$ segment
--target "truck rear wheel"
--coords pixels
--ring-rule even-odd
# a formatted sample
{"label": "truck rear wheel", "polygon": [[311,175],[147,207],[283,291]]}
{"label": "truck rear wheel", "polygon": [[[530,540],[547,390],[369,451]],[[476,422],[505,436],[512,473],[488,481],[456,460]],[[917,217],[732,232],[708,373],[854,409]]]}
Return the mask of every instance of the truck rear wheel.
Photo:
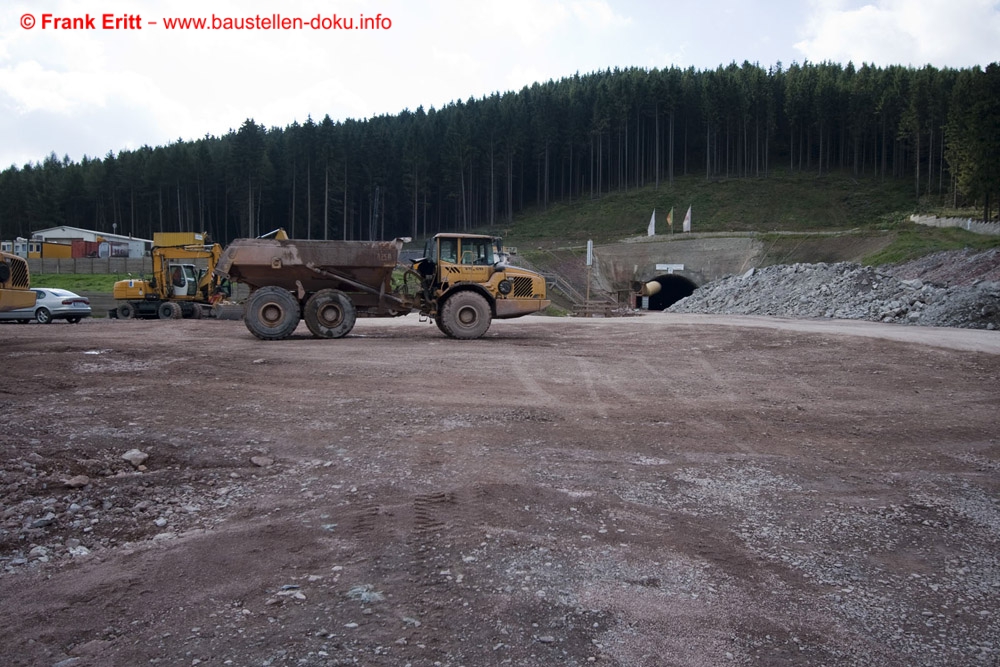
{"label": "truck rear wheel", "polygon": [[456,294],[447,299],[440,313],[440,327],[448,336],[458,339],[473,339],[481,337],[490,327],[492,316],[489,304],[485,298],[476,292],[464,291]]}
{"label": "truck rear wheel", "polygon": [[182,309],[179,303],[166,301],[161,303],[158,307],[157,312],[159,319],[165,320],[170,319],[181,319],[182,315]]}
{"label": "truck rear wheel", "polygon": [[298,301],[292,293],[285,289],[277,286],[267,286],[255,290],[249,297],[246,303],[244,322],[250,333],[263,340],[280,340],[289,337],[297,328],[300,318],[300,309]]}
{"label": "truck rear wheel", "polygon": [[324,289],[317,292],[307,301],[303,310],[303,317],[311,333],[317,338],[341,338],[351,331],[356,321],[356,309],[350,298],[344,293],[338,290],[330,289]]}
{"label": "truck rear wheel", "polygon": [[130,302],[120,304],[117,308],[117,315],[119,319],[128,320],[135,318],[136,314],[136,307]]}

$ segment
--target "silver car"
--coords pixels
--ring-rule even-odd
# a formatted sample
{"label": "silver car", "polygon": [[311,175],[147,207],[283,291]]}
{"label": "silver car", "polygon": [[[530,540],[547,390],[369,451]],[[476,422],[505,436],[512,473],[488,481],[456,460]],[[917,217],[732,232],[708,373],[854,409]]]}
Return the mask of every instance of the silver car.
{"label": "silver car", "polygon": [[47,325],[56,319],[63,319],[70,323],[78,323],[85,317],[91,316],[92,312],[89,300],[68,290],[53,288],[32,288],[37,296],[35,307],[0,312],[0,320],[11,320],[26,324],[32,320]]}

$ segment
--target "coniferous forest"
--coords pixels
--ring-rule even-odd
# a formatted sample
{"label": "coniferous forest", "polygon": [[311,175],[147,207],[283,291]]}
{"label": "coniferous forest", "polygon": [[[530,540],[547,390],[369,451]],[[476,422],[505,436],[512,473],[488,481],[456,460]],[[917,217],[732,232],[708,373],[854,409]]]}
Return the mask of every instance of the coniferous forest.
{"label": "coniferous forest", "polygon": [[928,195],[949,206],[974,206],[990,219],[1000,200],[1000,63],[967,69],[856,66],[828,63],[765,67],[744,62],[710,71],[677,68],[609,70],[540,83],[512,92],[360,120],[309,119],[283,128],[266,128],[249,119],[226,135],[119,152],[75,162],[56,156],[0,172],[0,238],[29,237],[34,230],[63,224],[148,238],[156,231],[207,231],[220,243],[285,227],[292,237],[320,239],[379,239],[503,225],[521,210],[646,186],[669,187],[675,178],[762,179],[779,170],[820,174],[838,170],[861,178],[910,179],[915,203]]}

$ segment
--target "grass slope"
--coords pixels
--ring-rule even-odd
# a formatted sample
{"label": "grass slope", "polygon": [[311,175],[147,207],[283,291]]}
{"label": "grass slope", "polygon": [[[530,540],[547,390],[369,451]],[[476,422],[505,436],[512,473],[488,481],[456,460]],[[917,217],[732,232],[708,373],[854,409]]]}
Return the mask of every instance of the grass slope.
{"label": "grass slope", "polygon": [[[910,179],[855,178],[847,173],[818,174],[775,170],[767,178],[725,179],[707,180],[703,175],[676,178],[672,185],[668,182],[620,191],[529,209],[504,230],[505,243],[527,253],[561,247],[580,247],[589,239],[599,244],[645,235],[652,210],[656,209],[656,230],[659,235],[670,234],[666,214],[673,208],[673,232],[679,233],[687,207],[692,206],[692,232],[782,232],[785,238],[772,240],[778,251],[785,246],[793,257],[797,233],[835,232],[859,236],[859,259],[871,264],[900,262],[941,250],[964,248],[985,249],[1000,245],[1000,237],[981,236],[960,230],[923,227],[909,222],[909,216],[916,212],[950,216],[977,216],[973,209],[958,211],[945,207],[944,196],[915,200]],[[889,242],[873,244],[879,250],[866,254],[863,239],[889,234]],[[826,261],[821,256],[810,261]]]}
{"label": "grass slope", "polygon": [[34,274],[29,275],[32,287],[41,287],[66,289],[79,294],[84,293],[111,293],[115,282],[123,277],[113,274]]}

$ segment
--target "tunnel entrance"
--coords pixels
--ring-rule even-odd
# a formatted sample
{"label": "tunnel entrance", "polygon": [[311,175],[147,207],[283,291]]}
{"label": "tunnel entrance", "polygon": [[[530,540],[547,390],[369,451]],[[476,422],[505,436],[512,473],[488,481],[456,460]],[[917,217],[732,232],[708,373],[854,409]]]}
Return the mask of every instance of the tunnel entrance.
{"label": "tunnel entrance", "polygon": [[662,311],[678,301],[692,294],[698,286],[687,278],[674,274],[667,274],[653,278],[650,282],[658,282],[661,290],[649,297],[648,310]]}

